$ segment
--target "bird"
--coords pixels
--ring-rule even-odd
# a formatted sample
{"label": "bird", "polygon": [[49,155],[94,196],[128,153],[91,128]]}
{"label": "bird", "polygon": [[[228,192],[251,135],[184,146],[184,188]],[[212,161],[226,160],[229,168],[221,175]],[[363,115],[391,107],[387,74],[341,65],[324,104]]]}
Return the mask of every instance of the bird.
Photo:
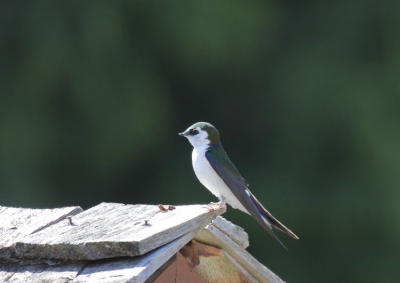
{"label": "bird", "polygon": [[213,194],[219,199],[218,203],[211,202],[208,207],[212,210],[218,210],[227,204],[250,215],[277,241],[286,249],[287,249],[274,232],[273,228],[285,233],[295,239],[300,239],[295,234],[275,218],[270,212],[266,210],[249,189],[249,185],[239,172],[222,147],[218,130],[212,124],[205,122],[198,122],[192,125],[179,135],[187,138],[193,147],[192,156],[192,163],[195,174],[201,183]]}

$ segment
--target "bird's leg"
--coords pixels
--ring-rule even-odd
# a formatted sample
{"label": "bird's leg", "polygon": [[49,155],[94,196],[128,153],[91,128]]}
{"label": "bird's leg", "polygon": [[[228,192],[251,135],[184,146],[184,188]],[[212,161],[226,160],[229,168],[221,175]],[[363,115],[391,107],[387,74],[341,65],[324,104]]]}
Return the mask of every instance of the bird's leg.
{"label": "bird's leg", "polygon": [[226,204],[226,200],[225,197],[221,196],[219,197],[220,201],[216,203],[215,202],[211,202],[205,207],[207,208],[211,211],[218,211],[223,207],[227,208]]}

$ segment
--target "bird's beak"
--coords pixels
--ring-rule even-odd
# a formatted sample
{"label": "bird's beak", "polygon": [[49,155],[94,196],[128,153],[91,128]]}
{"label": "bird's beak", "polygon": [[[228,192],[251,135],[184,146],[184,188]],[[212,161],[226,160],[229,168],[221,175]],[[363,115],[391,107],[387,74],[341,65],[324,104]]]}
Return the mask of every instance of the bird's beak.
{"label": "bird's beak", "polygon": [[189,132],[188,131],[186,132],[179,133],[180,136],[184,136],[185,137],[189,135]]}

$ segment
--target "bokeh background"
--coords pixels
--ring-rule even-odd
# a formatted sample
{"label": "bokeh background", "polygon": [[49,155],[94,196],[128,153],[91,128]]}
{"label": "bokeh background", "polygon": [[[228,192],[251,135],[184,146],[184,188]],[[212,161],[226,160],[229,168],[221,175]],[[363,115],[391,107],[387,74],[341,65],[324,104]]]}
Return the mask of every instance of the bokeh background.
{"label": "bokeh background", "polygon": [[231,209],[223,216],[246,229],[250,237],[249,252],[288,282],[394,282],[399,279],[400,195],[400,6],[398,1],[212,1],[172,1],[2,1],[0,12],[0,205],[38,208],[77,205],[88,208],[102,202],[110,202],[182,205],[204,203],[216,200],[196,179],[191,166],[191,147],[187,140],[176,135],[196,121],[209,121],[219,129],[224,147],[250,185],[251,190],[273,214],[301,238],[297,241],[277,232],[289,251],[285,250],[247,215]]}

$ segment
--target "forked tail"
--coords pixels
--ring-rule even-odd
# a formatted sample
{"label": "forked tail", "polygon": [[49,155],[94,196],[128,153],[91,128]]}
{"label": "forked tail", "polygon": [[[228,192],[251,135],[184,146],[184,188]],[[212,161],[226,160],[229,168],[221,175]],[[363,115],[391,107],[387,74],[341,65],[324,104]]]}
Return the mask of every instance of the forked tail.
{"label": "forked tail", "polygon": [[296,235],[290,230],[276,219],[270,212],[266,210],[258,200],[250,193],[249,192],[250,199],[254,205],[258,213],[252,214],[255,218],[265,229],[272,237],[276,240],[286,249],[286,248],[276,235],[273,232],[272,228],[274,228],[283,232],[295,239],[299,239],[300,238]]}
{"label": "forked tail", "polygon": [[264,208],[263,207],[263,211],[265,215],[265,216],[272,225],[275,228],[287,234],[293,238],[295,239],[299,239],[300,238],[296,235],[289,229],[281,223],[270,213]]}

